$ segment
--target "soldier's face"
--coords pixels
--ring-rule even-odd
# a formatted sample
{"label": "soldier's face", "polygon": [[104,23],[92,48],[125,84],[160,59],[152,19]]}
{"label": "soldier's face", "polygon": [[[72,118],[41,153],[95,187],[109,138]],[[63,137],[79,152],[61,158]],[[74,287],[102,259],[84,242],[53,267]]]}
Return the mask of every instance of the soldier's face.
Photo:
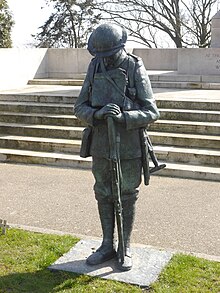
{"label": "soldier's face", "polygon": [[114,67],[114,65],[120,57],[122,53],[121,50],[120,51],[113,55],[108,57],[105,57],[103,58],[104,64],[106,67]]}

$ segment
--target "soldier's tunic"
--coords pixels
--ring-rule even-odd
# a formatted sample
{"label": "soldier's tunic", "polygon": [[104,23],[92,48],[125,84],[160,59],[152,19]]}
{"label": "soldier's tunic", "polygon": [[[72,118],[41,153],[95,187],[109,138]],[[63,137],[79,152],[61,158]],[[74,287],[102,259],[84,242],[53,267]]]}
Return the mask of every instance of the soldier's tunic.
{"label": "soldier's tunic", "polygon": [[[104,106],[109,103],[115,103],[120,107],[125,119],[125,123],[116,123],[118,132],[120,133],[120,155],[123,180],[122,185],[122,200],[132,196],[137,197],[138,193],[138,189],[141,182],[141,176],[142,164],[141,155],[140,128],[146,127],[159,118],[159,113],[154,100],[150,81],[142,61],[131,55],[126,55],[121,64],[115,68],[107,69],[107,73],[116,84],[120,91],[110,82],[97,66],[97,60],[95,57],[90,63],[86,77],[79,96],[76,102],[74,110],[76,116],[81,120],[93,127],[93,137],[91,147],[91,154],[93,158],[93,172],[95,179],[94,189],[97,200],[112,200],[111,191],[111,183],[109,161],[109,148],[107,124],[107,120],[98,120],[94,118],[95,112]],[[130,104],[130,100],[125,97],[129,95],[129,89],[128,71],[131,64],[134,66],[134,73],[133,80],[135,91],[135,98]]]}

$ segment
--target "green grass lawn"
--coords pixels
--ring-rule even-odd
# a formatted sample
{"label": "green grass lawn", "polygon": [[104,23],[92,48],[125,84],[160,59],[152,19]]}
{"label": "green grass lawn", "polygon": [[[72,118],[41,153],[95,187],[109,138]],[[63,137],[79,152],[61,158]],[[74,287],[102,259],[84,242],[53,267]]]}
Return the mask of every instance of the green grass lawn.
{"label": "green grass lawn", "polygon": [[[50,265],[73,246],[79,240],[70,236],[62,236],[42,234],[25,231],[17,229],[9,229],[6,235],[0,235],[0,292],[26,292],[30,293],[35,292],[39,293],[60,292],[144,292],[139,287],[113,281],[65,272],[52,272],[46,268]],[[175,255],[169,264],[162,273],[158,281],[152,285],[148,292],[208,292],[220,293],[220,263],[205,260],[190,256],[182,255]]]}

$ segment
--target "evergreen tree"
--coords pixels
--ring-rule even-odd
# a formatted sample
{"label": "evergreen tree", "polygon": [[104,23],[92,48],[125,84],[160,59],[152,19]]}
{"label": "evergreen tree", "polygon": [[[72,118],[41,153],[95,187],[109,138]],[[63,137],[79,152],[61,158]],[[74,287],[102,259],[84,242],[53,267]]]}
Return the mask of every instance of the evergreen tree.
{"label": "evergreen tree", "polygon": [[100,14],[95,14],[93,9],[91,8],[93,0],[47,0],[48,4],[53,4],[53,11],[48,20],[40,27],[41,31],[37,34],[32,36],[36,39],[37,47],[45,47],[47,48],[56,47],[54,48],[63,47],[80,48],[85,46],[88,35],[93,29],[94,25],[98,23],[100,19]]}
{"label": "evergreen tree", "polygon": [[12,46],[11,33],[12,27],[14,24],[13,18],[6,0],[0,0],[0,48],[11,48]]}

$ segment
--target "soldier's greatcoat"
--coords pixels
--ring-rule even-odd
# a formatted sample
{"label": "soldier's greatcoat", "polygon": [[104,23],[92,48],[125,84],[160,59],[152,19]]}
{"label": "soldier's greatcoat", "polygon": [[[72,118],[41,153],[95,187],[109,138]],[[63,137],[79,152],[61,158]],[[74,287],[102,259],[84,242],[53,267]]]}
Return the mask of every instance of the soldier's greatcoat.
{"label": "soldier's greatcoat", "polygon": [[[92,59],[89,66],[86,77],[79,96],[76,102],[74,110],[75,115],[81,120],[93,127],[93,136],[91,148],[91,155],[94,157],[105,158],[109,158],[109,148],[107,128],[107,124],[106,120],[98,120],[94,118],[94,113],[99,109],[109,103],[114,103],[120,106],[125,118],[125,124],[117,123],[117,128],[120,133],[121,138],[120,151],[120,155],[121,159],[132,159],[141,157],[141,146],[139,134],[139,129],[145,127],[159,118],[159,113],[154,100],[150,81],[142,61],[134,56],[127,54],[121,63],[110,69],[106,67],[107,73],[117,86],[116,88],[106,77],[97,64],[97,58]],[[132,74],[129,74],[129,67],[132,67]],[[129,89],[131,83],[133,88]],[[130,95],[131,92],[136,94]],[[128,79],[133,79],[132,81]]]}

